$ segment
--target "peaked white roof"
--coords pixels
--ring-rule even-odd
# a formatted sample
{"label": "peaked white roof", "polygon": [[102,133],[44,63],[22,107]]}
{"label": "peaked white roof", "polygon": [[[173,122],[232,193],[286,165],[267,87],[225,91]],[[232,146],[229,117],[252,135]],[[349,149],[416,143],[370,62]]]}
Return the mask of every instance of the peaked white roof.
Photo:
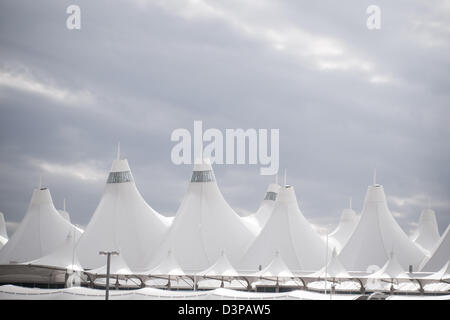
{"label": "peaked white roof", "polygon": [[[133,274],[125,260],[123,258],[120,252],[119,255],[111,255],[110,260],[110,274],[113,275],[129,275]],[[95,269],[89,270],[89,273],[93,274],[102,275],[106,275],[107,273],[107,266],[106,261],[107,257],[104,255],[100,255],[103,259],[105,264],[104,265],[100,267]]]}
{"label": "peaked white roof", "polygon": [[429,255],[432,253],[440,239],[440,235],[438,230],[438,226],[436,218],[435,213],[432,209],[428,208],[423,210],[419,219],[419,224],[418,228],[414,242],[418,245],[424,250],[425,254]]}
{"label": "peaked white roof", "polygon": [[359,221],[359,217],[357,216],[355,211],[350,208],[345,208],[342,212],[339,223],[335,230],[329,235],[330,239],[335,243],[337,247],[336,250],[339,252],[345,245],[355,229]]}
{"label": "peaked white roof", "polygon": [[336,249],[333,249],[331,257],[331,259],[328,264],[327,267],[324,267],[318,271],[313,273],[309,275],[310,277],[325,278],[350,278],[349,274],[339,260]]}
{"label": "peaked white roof", "polygon": [[238,265],[239,270],[257,270],[259,266],[267,265],[273,257],[273,252],[278,251],[283,257],[288,267],[292,270],[316,270],[325,264],[326,257],[326,246],[324,242],[305,218],[299,209],[294,188],[291,186],[284,186],[280,192],[271,216],[258,236],[250,246],[245,255]]}
{"label": "peaked white roof", "polygon": [[0,214],[0,249],[5,245],[8,240],[7,230],[6,228],[6,224],[3,213],[1,211]]}
{"label": "peaked white roof", "polygon": [[181,276],[185,275],[184,271],[182,270],[174,256],[171,251],[169,249],[166,259],[163,260],[158,266],[147,272],[146,273],[150,275],[159,276],[163,275],[166,276]]}
{"label": "peaked white roof", "polygon": [[197,275],[205,277],[236,277],[239,275],[238,273],[234,268],[228,259],[224,251],[222,251],[221,255],[215,263],[207,269],[197,273]]}
{"label": "peaked white roof", "polygon": [[201,164],[195,164],[190,183],[167,236],[154,259],[152,265],[156,265],[160,263],[170,248],[185,272],[196,272],[206,269],[220,256],[220,248],[226,250],[231,262],[235,262],[242,257],[245,249],[254,237],[254,234],[224,199],[216,183],[214,174],[211,165],[206,160]]}
{"label": "peaked white roof", "polygon": [[73,234],[69,234],[66,239],[65,243],[60,248],[53,252],[47,255],[35,260],[25,263],[28,264],[48,266],[52,266],[66,269],[76,271],[82,271],[83,269],[80,264],[77,256],[75,250],[76,243],[76,239]]}
{"label": "peaked white roof", "polygon": [[431,256],[429,259],[424,260],[423,264],[420,271],[436,271],[440,269],[450,258],[450,224],[444,233],[441,238]]}
{"label": "peaked white roof", "polygon": [[29,206],[24,218],[11,238],[0,252],[0,263],[19,263],[33,260],[48,255],[63,246],[69,234],[73,234],[78,241],[81,232],[69,222],[62,217],[55,208],[51,196],[49,189],[46,188],[34,189]]}
{"label": "peaked white roof", "polygon": [[255,213],[242,218],[245,220],[250,220],[256,224],[260,230],[263,228],[270,217],[271,214],[275,205],[276,200],[278,196],[279,191],[281,187],[279,184],[270,184],[267,189],[264,200],[261,203],[259,209]]}
{"label": "peaked white roof", "polygon": [[368,276],[367,277],[367,278],[374,279],[410,279],[410,277],[405,271],[397,259],[395,253],[391,252],[389,260],[387,261],[381,269]]}
{"label": "peaked white roof", "polygon": [[80,261],[85,269],[96,268],[104,264],[104,257],[98,255],[99,251],[119,251],[122,257],[132,269],[145,268],[155,251],[166,234],[169,227],[170,219],[165,218],[150,207],[140,194],[136,186],[127,161],[118,159],[113,162],[100,202],[95,211],[78,244],[77,251]]}
{"label": "peaked white roof", "polygon": [[281,278],[286,277],[291,278],[295,277],[291,271],[284,261],[280,252],[276,250],[275,255],[273,259],[265,268],[260,271],[256,272],[255,275],[259,277],[272,278]]}
{"label": "peaked white roof", "polygon": [[356,271],[365,271],[370,265],[382,266],[388,260],[390,251],[395,250],[399,263],[405,268],[412,264],[416,271],[419,265],[425,256],[420,249],[410,240],[395,220],[388,208],[384,191],[383,186],[375,184],[368,187],[360,220],[349,240],[341,251],[339,255],[340,260],[347,270]]}

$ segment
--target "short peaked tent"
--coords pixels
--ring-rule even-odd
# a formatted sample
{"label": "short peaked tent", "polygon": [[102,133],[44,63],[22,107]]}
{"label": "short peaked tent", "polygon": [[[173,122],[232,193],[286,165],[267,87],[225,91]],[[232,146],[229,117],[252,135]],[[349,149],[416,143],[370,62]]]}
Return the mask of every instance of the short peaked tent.
{"label": "short peaked tent", "polygon": [[256,223],[260,230],[264,227],[270,216],[273,210],[279,191],[281,187],[279,184],[275,183],[276,184],[270,184],[267,189],[264,199],[258,209],[255,213],[242,218],[245,220],[249,220]]}
{"label": "short peaked tent", "polygon": [[450,258],[450,224],[442,236],[430,258],[424,261],[422,266],[421,271],[429,272],[438,271]]}
{"label": "short peaked tent", "polygon": [[335,230],[329,235],[330,240],[335,244],[338,252],[343,248],[355,229],[359,221],[359,217],[357,216],[355,211],[350,207],[343,210],[340,219],[339,223]]}
{"label": "short peaked tent", "polygon": [[422,252],[408,237],[397,223],[388,208],[384,191],[383,186],[380,185],[375,183],[368,187],[360,220],[356,228],[345,246],[341,251],[339,255],[340,260],[347,270],[356,271],[366,271],[369,266],[375,265],[381,268],[389,258],[390,251],[395,250],[398,259],[402,267],[407,269],[411,264],[416,271],[424,257]]}
{"label": "short peaked tent", "polygon": [[325,243],[315,231],[303,215],[298,206],[297,199],[295,194],[294,187],[287,185],[281,188],[277,202],[269,219],[255,240],[249,247],[243,259],[237,264],[238,270],[254,271],[269,264],[273,257],[273,252],[279,252],[290,269],[295,271],[302,270],[317,270],[325,264],[327,251]]}
{"label": "short peaked tent", "polygon": [[423,210],[420,217],[416,236],[414,242],[422,248],[425,254],[429,256],[433,251],[440,239],[440,235],[438,229],[438,225],[436,219],[435,213],[432,209],[428,208]]}
{"label": "short peaked tent", "polygon": [[0,249],[7,243],[8,239],[6,224],[3,213],[0,212]]}
{"label": "short peaked tent", "polygon": [[254,239],[254,232],[243,222],[241,217],[226,202],[217,185],[213,171],[209,161],[205,160],[199,164],[195,164],[191,180],[168,234],[150,266],[157,266],[166,256],[169,249],[185,272],[197,272],[205,269],[212,265],[219,257],[222,249],[226,251],[231,262],[235,263],[244,253],[245,247]]}
{"label": "short peaked tent", "polygon": [[73,234],[69,234],[66,239],[63,245],[58,249],[49,254],[35,260],[25,263],[27,264],[56,267],[74,271],[82,271],[82,268],[75,251],[76,242],[76,238]]}
{"label": "short peaked tent", "polygon": [[40,258],[53,252],[64,246],[69,235],[73,235],[77,241],[81,234],[78,229],[60,215],[54,206],[49,189],[44,188],[34,190],[26,215],[9,241],[0,252],[0,263],[4,264],[25,262]]}
{"label": "short peaked tent", "polygon": [[171,220],[162,216],[149,206],[138,191],[126,159],[121,160],[118,155],[118,160],[114,160],[99,204],[77,246],[77,254],[84,269],[91,269],[100,267],[105,264],[105,257],[99,255],[99,251],[119,251],[121,256],[132,270],[139,270],[147,265],[149,256],[153,254],[167,232]]}

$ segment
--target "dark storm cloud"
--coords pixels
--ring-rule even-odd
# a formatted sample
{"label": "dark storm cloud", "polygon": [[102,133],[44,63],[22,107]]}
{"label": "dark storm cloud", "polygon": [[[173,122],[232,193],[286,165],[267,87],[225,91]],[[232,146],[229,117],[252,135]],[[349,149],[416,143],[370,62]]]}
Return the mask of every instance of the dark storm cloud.
{"label": "dark storm cloud", "polygon": [[[33,188],[37,186],[40,172],[44,174],[44,183],[50,187],[56,205],[60,207],[65,196],[74,222],[85,226],[97,205],[110,164],[115,155],[117,141],[121,142],[123,154],[128,158],[139,189],[152,207],[165,214],[174,215],[190,177],[190,166],[174,166],[170,160],[170,133],[181,126],[193,132],[193,120],[203,120],[204,128],[280,128],[280,169],[288,168],[288,183],[295,186],[301,208],[309,221],[326,226],[334,225],[352,195],[355,209],[360,210],[366,189],[371,182],[373,168],[377,168],[379,182],[385,186],[391,208],[407,232],[413,227],[428,196],[432,197],[441,231],[450,223],[449,127],[446,122],[450,115],[448,90],[450,9],[445,2],[428,3],[419,1],[378,1],[382,11],[382,29],[370,32],[365,26],[368,1],[346,1],[338,5],[333,1],[116,1],[14,1],[0,3],[0,151],[0,208],[8,221],[21,221]],[[254,211],[273,177],[259,176],[259,166],[215,166],[218,183],[230,204],[240,212]],[[68,31],[65,26],[65,8],[73,3],[81,6],[82,26],[81,31]]]}

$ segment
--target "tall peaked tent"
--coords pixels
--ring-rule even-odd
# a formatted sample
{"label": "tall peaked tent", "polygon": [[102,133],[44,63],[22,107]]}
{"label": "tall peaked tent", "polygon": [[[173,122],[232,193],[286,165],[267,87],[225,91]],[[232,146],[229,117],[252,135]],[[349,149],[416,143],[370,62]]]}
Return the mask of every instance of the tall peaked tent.
{"label": "tall peaked tent", "polygon": [[335,230],[329,235],[330,239],[336,244],[337,250],[338,252],[343,248],[355,229],[359,221],[359,217],[357,216],[355,211],[350,208],[345,208],[342,212],[339,223]]}
{"label": "tall peaked tent", "polygon": [[55,208],[52,199],[49,189],[46,188],[34,189],[28,209],[24,218],[11,238],[0,252],[0,263],[4,264],[25,262],[40,258],[53,252],[64,245],[68,236],[73,235],[77,241],[81,234],[77,228],[63,218]]}
{"label": "tall peaked tent", "polygon": [[423,210],[420,217],[416,236],[414,242],[422,248],[427,255],[430,255],[433,251],[440,239],[440,235],[438,230],[438,226],[436,218],[435,213],[432,209],[428,208]]}
{"label": "tall peaked tent", "polygon": [[303,215],[298,206],[297,200],[293,186],[287,185],[281,188],[277,202],[269,219],[255,240],[249,247],[244,257],[237,265],[239,270],[256,270],[261,266],[265,266],[272,260],[274,252],[278,251],[283,257],[288,267],[292,270],[316,270],[325,264],[327,251],[325,243],[315,231]]}
{"label": "tall peaked tent", "polygon": [[8,236],[6,226],[6,224],[3,213],[1,211],[0,213],[0,250],[8,241]]}
{"label": "tall peaked tent", "polygon": [[217,185],[210,161],[204,160],[199,164],[195,164],[191,180],[168,234],[158,253],[153,260],[151,267],[159,264],[170,249],[185,272],[197,272],[205,269],[215,262],[220,255],[220,250],[226,250],[231,262],[236,262],[244,253],[245,247],[254,239],[254,234],[224,199]]}
{"label": "tall peaked tent", "polygon": [[383,266],[388,259],[391,251],[394,250],[402,267],[407,269],[409,265],[413,266],[416,271],[424,257],[422,252],[408,237],[397,223],[388,208],[384,191],[383,186],[375,183],[368,187],[360,220],[356,228],[339,255],[340,260],[347,270],[356,271],[366,271],[369,266],[375,265],[379,267]]}
{"label": "tall peaked tent", "polygon": [[119,251],[121,256],[132,270],[139,270],[147,265],[150,257],[155,251],[166,234],[171,221],[159,214],[149,206],[138,191],[126,159],[122,160],[118,157],[113,163],[99,204],[96,209],[77,246],[77,253],[81,263],[85,269],[97,268],[105,264],[104,257],[99,255],[99,251]]}
{"label": "tall peaked tent", "polygon": [[258,226],[260,230],[263,228],[270,217],[271,214],[275,205],[276,200],[278,196],[279,191],[281,187],[279,184],[275,183],[276,184],[270,184],[267,189],[264,199],[258,209],[255,213],[242,218],[245,220],[250,220],[255,222]]}
{"label": "tall peaked tent", "polygon": [[421,271],[428,271],[426,272],[438,271],[450,258],[450,225],[449,225],[439,241],[437,245],[430,258],[424,260],[421,267]]}

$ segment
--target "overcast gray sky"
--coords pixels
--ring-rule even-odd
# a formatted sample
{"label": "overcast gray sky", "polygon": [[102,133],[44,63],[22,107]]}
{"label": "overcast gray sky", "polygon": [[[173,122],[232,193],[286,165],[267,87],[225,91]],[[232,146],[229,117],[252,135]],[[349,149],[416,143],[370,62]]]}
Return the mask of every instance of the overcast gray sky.
{"label": "overcast gray sky", "polygon": [[[111,162],[115,156],[117,141],[121,142],[123,156],[128,158],[139,190],[154,209],[166,215],[174,215],[186,189],[193,168],[188,165],[175,166],[170,159],[172,131],[177,128],[193,129],[193,120],[202,120],[205,128],[280,128],[280,167],[288,169],[288,183],[295,186],[300,206],[307,219],[323,228],[335,226],[351,195],[355,210],[360,211],[367,186],[371,183],[373,168],[377,168],[378,182],[384,185],[390,209],[407,233],[415,226],[421,211],[430,196],[442,232],[450,222],[450,143],[450,97],[448,72],[450,68],[450,1],[344,1],[206,0],[40,1],[2,0],[0,4],[0,208],[9,222],[19,222],[25,214],[33,189],[38,186],[41,172],[57,207],[61,208],[65,197],[73,222],[82,225],[87,224],[99,201]],[[225,197],[234,208],[242,214],[256,210],[272,177],[259,175],[259,165],[215,165],[216,178]],[[66,9],[71,3],[81,6],[81,30],[68,30]],[[368,30],[366,9],[371,3],[381,7],[381,30]]]}

